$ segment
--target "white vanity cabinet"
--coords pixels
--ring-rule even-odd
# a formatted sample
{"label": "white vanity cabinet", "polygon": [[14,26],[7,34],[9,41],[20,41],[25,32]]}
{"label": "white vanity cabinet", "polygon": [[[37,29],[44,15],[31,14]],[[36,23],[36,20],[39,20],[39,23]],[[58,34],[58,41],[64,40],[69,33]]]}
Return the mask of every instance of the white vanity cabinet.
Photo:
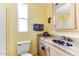
{"label": "white vanity cabinet", "polygon": [[[40,47],[40,53],[39,51],[40,55],[41,56],[72,56],[72,54],[56,46],[50,42],[48,41],[51,39],[45,39],[43,38],[39,40],[40,44],[39,43]],[[43,50],[41,49],[41,45],[42,43],[45,49]]]}

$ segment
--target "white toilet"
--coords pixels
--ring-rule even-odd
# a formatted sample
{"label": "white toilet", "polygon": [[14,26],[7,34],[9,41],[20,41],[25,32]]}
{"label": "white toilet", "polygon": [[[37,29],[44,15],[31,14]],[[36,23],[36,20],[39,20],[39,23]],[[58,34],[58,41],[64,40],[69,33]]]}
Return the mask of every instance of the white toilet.
{"label": "white toilet", "polygon": [[30,48],[30,45],[31,41],[19,41],[21,42],[17,42],[17,54],[20,56],[32,56],[29,52]]}

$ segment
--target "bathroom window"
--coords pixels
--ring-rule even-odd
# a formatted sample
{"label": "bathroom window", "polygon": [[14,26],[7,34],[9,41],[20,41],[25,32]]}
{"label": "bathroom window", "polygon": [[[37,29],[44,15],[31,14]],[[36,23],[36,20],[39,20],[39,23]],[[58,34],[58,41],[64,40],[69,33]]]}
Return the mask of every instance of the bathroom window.
{"label": "bathroom window", "polygon": [[24,3],[20,4],[17,4],[18,10],[18,32],[27,32],[28,30],[28,8],[27,4],[22,4]]}

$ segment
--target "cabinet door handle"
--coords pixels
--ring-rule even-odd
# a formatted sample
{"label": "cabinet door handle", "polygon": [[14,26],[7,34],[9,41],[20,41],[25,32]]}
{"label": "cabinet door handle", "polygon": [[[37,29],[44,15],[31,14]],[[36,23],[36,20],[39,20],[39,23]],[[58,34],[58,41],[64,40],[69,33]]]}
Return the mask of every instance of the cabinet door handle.
{"label": "cabinet door handle", "polygon": [[45,47],[42,46],[41,49],[44,50],[45,50]]}

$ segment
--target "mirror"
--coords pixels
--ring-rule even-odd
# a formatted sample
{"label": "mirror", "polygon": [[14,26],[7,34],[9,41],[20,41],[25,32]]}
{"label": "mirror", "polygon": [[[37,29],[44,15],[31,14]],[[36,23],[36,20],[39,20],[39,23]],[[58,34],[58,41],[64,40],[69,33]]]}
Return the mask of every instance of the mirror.
{"label": "mirror", "polygon": [[76,28],[76,23],[75,12],[76,14],[75,9],[75,4],[71,3],[65,3],[67,4],[60,3],[59,4],[55,4],[55,29],[58,30],[72,30]]}

